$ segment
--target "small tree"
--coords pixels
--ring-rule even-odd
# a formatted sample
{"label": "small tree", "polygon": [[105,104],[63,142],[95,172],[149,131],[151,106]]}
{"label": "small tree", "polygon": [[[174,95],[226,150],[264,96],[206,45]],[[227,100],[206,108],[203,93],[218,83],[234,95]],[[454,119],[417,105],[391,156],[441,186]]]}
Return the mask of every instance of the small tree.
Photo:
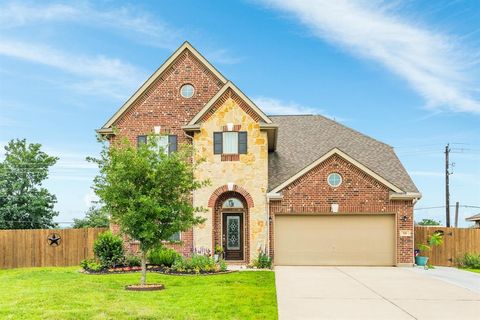
{"label": "small tree", "polygon": [[55,227],[57,225],[53,222],[53,218],[59,214],[53,209],[56,202],[56,196],[52,194],[46,189],[42,187],[42,182],[48,178],[49,168],[55,164],[58,159],[57,157],[53,157],[40,150],[41,144],[28,144],[25,139],[21,140],[11,140],[5,148],[5,157],[3,161],[0,161],[0,229],[39,229]]}
{"label": "small tree", "polygon": [[75,228],[100,228],[109,226],[109,217],[104,207],[91,206],[86,213],[85,218],[79,219],[74,218],[74,223],[72,227]]}
{"label": "small tree", "polygon": [[440,225],[440,222],[435,220],[431,219],[424,218],[424,219],[417,223],[417,225],[422,226],[435,226]]}
{"label": "small tree", "polygon": [[94,179],[94,190],[105,205],[105,209],[109,212],[113,223],[119,224],[121,232],[130,238],[139,241],[142,265],[141,286],[146,283],[146,257],[149,250],[161,246],[162,241],[167,241],[175,232],[184,231],[205,221],[194,214],[204,209],[193,207],[191,197],[193,191],[206,185],[208,181],[198,181],[194,176],[195,165],[191,160],[193,155],[191,146],[185,145],[181,146],[180,150],[169,155],[156,142],[155,136],[151,136],[146,144],[135,147],[126,139],[117,142],[109,148],[105,144],[99,159],[88,159],[98,164],[101,173]]}

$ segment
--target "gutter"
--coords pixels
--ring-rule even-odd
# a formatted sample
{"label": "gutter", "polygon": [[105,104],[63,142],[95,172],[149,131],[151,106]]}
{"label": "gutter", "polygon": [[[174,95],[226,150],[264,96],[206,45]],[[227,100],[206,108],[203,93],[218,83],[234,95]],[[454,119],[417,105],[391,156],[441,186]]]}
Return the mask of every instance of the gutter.
{"label": "gutter", "polygon": [[418,192],[413,192],[399,193],[395,193],[391,192],[389,196],[389,200],[414,200],[416,201],[422,198],[422,194]]}

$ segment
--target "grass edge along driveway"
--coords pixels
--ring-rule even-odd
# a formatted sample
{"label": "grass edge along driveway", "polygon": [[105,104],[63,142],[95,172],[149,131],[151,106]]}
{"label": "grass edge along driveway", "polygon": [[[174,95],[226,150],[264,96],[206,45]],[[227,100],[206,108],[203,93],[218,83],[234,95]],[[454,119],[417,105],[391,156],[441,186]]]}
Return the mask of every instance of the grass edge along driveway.
{"label": "grass edge along driveway", "polygon": [[89,275],[78,273],[78,266],[67,268],[33,268],[0,270],[0,319],[7,319],[277,319],[277,308],[274,271],[239,272],[222,275],[198,276],[173,276],[148,273],[147,278],[148,283],[164,283],[167,290],[150,292],[135,292],[123,290],[125,285],[139,283],[139,273],[103,275]]}

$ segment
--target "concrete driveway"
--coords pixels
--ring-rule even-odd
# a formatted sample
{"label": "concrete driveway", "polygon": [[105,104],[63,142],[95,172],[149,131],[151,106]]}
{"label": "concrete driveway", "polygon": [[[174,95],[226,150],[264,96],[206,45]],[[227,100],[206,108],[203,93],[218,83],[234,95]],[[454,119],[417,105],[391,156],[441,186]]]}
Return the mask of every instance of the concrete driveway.
{"label": "concrete driveway", "polygon": [[286,319],[480,319],[480,294],[476,292],[406,268],[380,267],[301,267],[277,266],[275,270],[279,316],[281,320]]}

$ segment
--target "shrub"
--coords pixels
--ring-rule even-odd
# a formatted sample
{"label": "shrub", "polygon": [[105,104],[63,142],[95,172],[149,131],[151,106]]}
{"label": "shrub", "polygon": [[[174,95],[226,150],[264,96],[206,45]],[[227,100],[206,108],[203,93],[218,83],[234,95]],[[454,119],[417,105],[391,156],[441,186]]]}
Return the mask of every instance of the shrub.
{"label": "shrub", "polygon": [[103,266],[94,259],[85,259],[81,261],[80,265],[84,270],[97,272],[102,270],[103,268]]}
{"label": "shrub", "polygon": [[225,261],[226,260],[220,259],[219,258],[218,264],[220,271],[224,272],[227,271],[227,265]]}
{"label": "shrub", "polygon": [[169,248],[157,248],[157,249],[150,251],[148,257],[150,264],[158,265],[162,265],[166,267],[171,267],[174,263],[180,256],[181,255],[174,250]]}
{"label": "shrub", "polygon": [[133,255],[129,255],[125,257],[125,265],[129,267],[136,267],[141,266],[141,258],[137,256]]}
{"label": "shrub", "polygon": [[480,254],[470,253],[466,253],[464,256],[458,259],[457,260],[458,265],[463,268],[467,268],[480,269]]}
{"label": "shrub", "polygon": [[113,234],[109,231],[101,234],[95,242],[94,245],[94,251],[96,256],[99,260],[103,267],[110,268],[115,267],[122,264],[125,258],[124,253],[123,240],[118,236]]}
{"label": "shrub", "polygon": [[253,266],[258,268],[263,269],[267,268],[270,269],[272,264],[271,258],[266,254],[264,252],[260,252],[257,258],[258,259],[253,260]]}
{"label": "shrub", "polygon": [[216,264],[213,258],[203,255],[194,254],[189,258],[185,258],[181,257],[175,260],[174,264],[172,265],[172,269],[178,272],[193,272],[197,273],[204,272],[216,272],[221,270],[221,266]]}

